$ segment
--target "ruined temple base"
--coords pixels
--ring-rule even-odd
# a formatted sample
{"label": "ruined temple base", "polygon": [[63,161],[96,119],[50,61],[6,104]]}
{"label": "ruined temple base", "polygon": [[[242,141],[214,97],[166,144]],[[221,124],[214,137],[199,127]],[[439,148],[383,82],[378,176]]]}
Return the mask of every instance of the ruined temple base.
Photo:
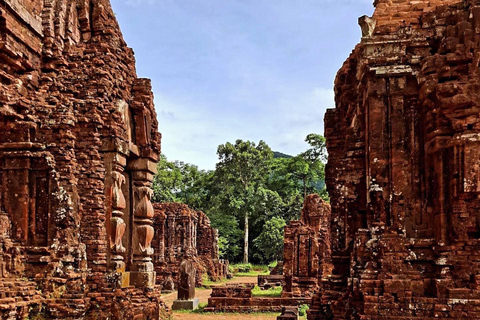
{"label": "ruined temple base", "polygon": [[196,298],[192,300],[176,300],[173,302],[172,309],[175,310],[194,310],[198,308],[199,304],[199,300],[200,299]]}
{"label": "ruined temple base", "polygon": [[281,312],[283,307],[297,307],[303,304],[308,304],[311,302],[311,298],[294,297],[252,297],[252,289],[254,288],[254,284],[244,284],[234,285],[218,286],[212,288],[212,293],[208,301],[208,305],[204,310],[208,312],[245,313],[260,312]]}

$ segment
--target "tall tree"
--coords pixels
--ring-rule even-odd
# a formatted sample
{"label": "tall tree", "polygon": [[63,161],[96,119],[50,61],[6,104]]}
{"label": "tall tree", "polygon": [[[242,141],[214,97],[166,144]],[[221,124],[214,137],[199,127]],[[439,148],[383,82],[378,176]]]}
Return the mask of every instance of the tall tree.
{"label": "tall tree", "polygon": [[228,142],[218,147],[217,153],[219,157],[219,161],[216,166],[216,174],[229,199],[228,203],[231,211],[238,217],[242,217],[244,221],[244,239],[243,262],[248,264],[249,254],[249,218],[256,210],[259,205],[259,195],[262,195],[261,189],[268,171],[270,162],[273,157],[272,151],[264,141],[260,141],[257,146],[254,142],[238,140],[233,144]]}
{"label": "tall tree", "polygon": [[175,165],[175,162],[170,162],[165,155],[162,154],[157,165],[157,173],[154,177],[153,183],[152,187],[154,192],[153,201],[156,202],[173,202],[177,201],[176,193],[180,191],[183,177],[181,172],[179,168]]}
{"label": "tall tree", "polygon": [[324,181],[324,164],[317,160],[312,160],[308,158],[303,154],[301,154],[290,159],[289,158],[288,169],[291,175],[296,181],[300,181],[303,195],[305,199],[308,193],[317,191],[316,184],[320,181]]}
{"label": "tall tree", "polygon": [[308,134],[305,140],[311,147],[307,150],[301,154],[305,159],[309,159],[311,161],[321,161],[322,163],[326,163],[328,154],[327,155],[326,142],[326,138],[321,135],[312,133]]}
{"label": "tall tree", "polygon": [[157,173],[154,178],[153,185],[154,196],[153,199],[154,202],[182,202],[196,209],[203,209],[204,201],[209,188],[208,184],[213,173],[209,171],[199,170],[197,166],[180,161],[169,161],[165,155],[161,155],[160,160],[157,166]]}
{"label": "tall tree", "polygon": [[294,178],[301,182],[302,189],[304,198],[306,198],[308,192],[313,192],[320,193],[324,186],[324,163],[327,157],[326,150],[325,139],[323,136],[316,134],[308,134],[305,140],[311,147],[304,152],[292,158],[290,158],[287,165],[288,171],[292,176]]}
{"label": "tall tree", "polygon": [[256,254],[257,259],[263,263],[268,263],[273,261],[280,260],[282,257],[284,245],[284,228],[286,224],[285,220],[280,217],[273,217],[264,223],[263,229],[259,236],[253,241],[254,245],[256,249]]}
{"label": "tall tree", "polygon": [[[264,252],[258,253],[264,241],[256,240],[263,232],[263,240],[269,232],[265,231],[266,223],[275,218],[282,218],[287,222],[299,218],[305,194],[310,193],[319,193],[324,199],[328,200],[324,182],[323,164],[326,159],[325,139],[321,135],[311,134],[305,139],[311,147],[295,157],[276,152],[276,158],[272,158],[270,149],[262,140],[257,146],[252,142],[238,140],[235,144],[227,143],[218,147],[219,161],[216,171],[200,171],[196,166],[179,161],[169,161],[163,156],[158,166],[158,171],[154,181],[155,201],[168,202],[183,202],[195,209],[204,211],[211,219],[212,226],[219,229],[221,251],[224,257],[232,261],[237,261],[253,259],[258,260],[265,256]],[[258,249],[256,254],[249,254],[249,248],[253,245]]]}

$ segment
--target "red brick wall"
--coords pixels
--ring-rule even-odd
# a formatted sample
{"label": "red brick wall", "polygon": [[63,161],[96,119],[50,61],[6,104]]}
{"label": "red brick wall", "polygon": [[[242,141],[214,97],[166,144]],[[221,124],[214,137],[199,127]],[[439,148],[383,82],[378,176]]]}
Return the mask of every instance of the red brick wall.
{"label": "red brick wall", "polygon": [[[137,78],[133,53],[125,44],[108,0],[88,1],[61,1],[8,0],[0,2],[0,133],[0,217],[10,226],[0,237],[0,287],[7,287],[12,283],[29,293],[19,300],[13,290],[8,289],[8,297],[0,292],[0,317],[24,318],[38,316],[61,318],[84,316],[89,319],[157,319],[164,306],[159,300],[159,288],[155,286],[150,244],[152,229],[146,221],[154,215],[150,200],[150,183],[160,151],[160,140],[149,80]],[[36,292],[30,290],[32,281],[36,282]]]}
{"label": "red brick wall", "polygon": [[366,32],[376,19],[376,27],[367,32],[338,73],[335,83],[336,109],[328,110],[325,119],[325,131],[329,156],[326,172],[327,187],[331,197],[332,213],[331,227],[333,273],[321,280],[321,291],[314,297],[309,319],[432,319],[477,319],[480,315],[477,310],[480,288],[477,280],[480,269],[476,253],[480,249],[478,215],[479,207],[478,168],[471,160],[479,153],[480,147],[477,137],[480,123],[477,88],[480,84],[477,60],[479,56],[480,7],[477,1],[444,1],[437,3],[433,1],[379,1],[373,20],[362,21]]}

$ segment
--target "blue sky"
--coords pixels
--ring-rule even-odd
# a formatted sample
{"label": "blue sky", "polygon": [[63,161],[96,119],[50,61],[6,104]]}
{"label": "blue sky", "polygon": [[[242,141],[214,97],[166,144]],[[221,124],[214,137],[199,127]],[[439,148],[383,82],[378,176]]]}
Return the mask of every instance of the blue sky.
{"label": "blue sky", "polygon": [[217,160],[216,149],[219,144],[238,139],[255,141],[264,140],[273,150],[295,155],[305,150],[309,146],[303,141],[308,133],[324,133],[323,119],[326,108],[333,108],[333,82],[336,73],[360,39],[361,32],[357,22],[358,17],[373,12],[372,0],[111,0],[112,4],[126,41],[135,50],[138,76],[152,79],[160,131],[163,135],[162,152],[171,160],[181,160],[198,165],[202,169],[213,169]]}

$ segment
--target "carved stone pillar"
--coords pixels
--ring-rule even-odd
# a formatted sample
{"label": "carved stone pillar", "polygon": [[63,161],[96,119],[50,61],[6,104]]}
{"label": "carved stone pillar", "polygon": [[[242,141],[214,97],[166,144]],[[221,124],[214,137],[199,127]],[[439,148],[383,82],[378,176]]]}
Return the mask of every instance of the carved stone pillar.
{"label": "carved stone pillar", "polygon": [[125,221],[124,215],[126,211],[127,203],[122,187],[126,182],[124,174],[126,163],[126,156],[116,150],[115,146],[110,146],[109,150],[104,155],[104,159],[107,172],[106,187],[107,209],[107,215],[106,226],[108,239],[109,253],[109,266],[111,271],[115,272],[122,273],[122,285],[128,285],[128,275],[125,274],[125,254],[126,250],[123,243],[123,238],[127,227]]}
{"label": "carved stone pillar", "polygon": [[212,258],[215,259],[219,259],[219,243],[218,245],[219,239],[219,234],[218,229],[212,229],[213,237],[214,237],[213,250],[213,254]]}
{"label": "carved stone pillar", "polygon": [[112,269],[118,272],[123,272],[125,269],[124,254],[126,250],[122,243],[122,239],[126,229],[126,225],[123,218],[126,205],[126,200],[122,191],[122,186],[125,182],[125,178],[122,173],[115,171],[112,174],[113,185],[112,196],[112,215],[110,223],[111,225],[110,239],[111,259],[111,263]]}
{"label": "carved stone pillar", "polygon": [[185,226],[186,238],[184,246],[184,256],[188,257],[193,255],[193,247],[192,249],[193,243],[193,218],[191,217],[186,220]]}
{"label": "carved stone pillar", "polygon": [[133,235],[132,244],[133,258],[130,275],[130,284],[140,287],[152,287],[155,283],[155,277],[154,266],[152,262],[152,256],[154,251],[151,244],[154,234],[153,221],[154,213],[154,209],[151,202],[153,192],[150,186],[153,179],[153,175],[156,169],[156,165],[152,160],[140,158],[129,163],[129,169],[133,172],[134,188],[134,205],[133,228]]}
{"label": "carved stone pillar", "polygon": [[173,262],[175,259],[175,234],[176,224],[175,215],[171,213],[168,213],[166,226],[167,226],[166,231],[165,242],[166,240],[166,261],[169,262]]}
{"label": "carved stone pillar", "polygon": [[[165,214],[156,212],[156,216],[157,215],[155,226],[157,243],[154,245],[157,252],[156,251],[155,255],[157,258],[154,260],[159,263],[164,263],[166,260],[165,253],[166,241],[165,226],[167,219]],[[160,213],[162,215],[159,217]]]}

